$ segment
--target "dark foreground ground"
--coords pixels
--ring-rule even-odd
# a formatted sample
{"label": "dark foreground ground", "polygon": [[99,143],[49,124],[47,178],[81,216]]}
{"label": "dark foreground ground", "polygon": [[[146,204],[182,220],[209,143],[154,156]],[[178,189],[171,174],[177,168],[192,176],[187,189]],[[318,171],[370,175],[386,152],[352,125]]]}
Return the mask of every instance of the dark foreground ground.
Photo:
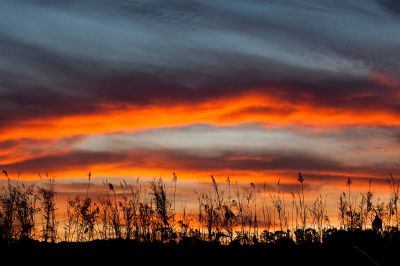
{"label": "dark foreground ground", "polygon": [[32,241],[5,243],[0,243],[1,261],[9,261],[13,263],[9,265],[90,265],[216,265],[323,265],[400,265],[400,242],[365,234],[355,235],[344,234],[328,240],[323,244],[306,243],[297,245],[288,240],[282,240],[274,244],[263,244],[247,246],[243,245],[234,245],[224,246],[217,244],[188,240],[181,244],[139,243],[133,241],[121,240],[95,241],[84,243],[67,243],[49,244]]}

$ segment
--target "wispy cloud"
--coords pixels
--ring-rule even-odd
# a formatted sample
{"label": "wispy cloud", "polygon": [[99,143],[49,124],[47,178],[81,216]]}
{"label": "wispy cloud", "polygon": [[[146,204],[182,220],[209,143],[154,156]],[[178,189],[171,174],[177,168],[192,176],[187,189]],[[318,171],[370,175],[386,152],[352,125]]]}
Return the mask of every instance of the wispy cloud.
{"label": "wispy cloud", "polygon": [[175,169],[193,173],[227,172],[240,173],[269,172],[273,175],[290,175],[302,169],[320,180],[333,180],[347,174],[363,177],[368,173],[378,175],[386,171],[399,172],[398,149],[400,118],[400,72],[400,19],[398,2],[389,0],[343,1],[243,1],[74,1],[0,1],[0,167],[34,173],[47,170],[68,175],[94,168],[108,174],[120,167],[136,173],[163,172]]}

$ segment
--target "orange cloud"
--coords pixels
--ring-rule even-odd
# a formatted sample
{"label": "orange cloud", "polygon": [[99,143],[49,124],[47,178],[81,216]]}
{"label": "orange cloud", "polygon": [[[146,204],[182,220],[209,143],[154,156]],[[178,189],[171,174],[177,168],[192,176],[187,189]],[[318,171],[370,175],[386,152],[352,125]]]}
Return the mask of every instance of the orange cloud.
{"label": "orange cloud", "polygon": [[400,125],[400,119],[398,115],[389,111],[381,110],[364,111],[322,106],[313,106],[307,103],[293,105],[291,102],[252,92],[245,94],[205,101],[200,103],[167,105],[162,104],[146,106],[114,106],[113,104],[105,105],[101,112],[89,114],[74,115],[51,118],[38,118],[30,120],[2,129],[0,136],[0,141],[9,140],[17,140],[22,138],[41,139],[46,139],[95,134],[106,134],[116,132],[133,132],[151,128],[181,126],[197,123],[206,123],[216,125],[236,125],[246,123],[261,123],[278,126],[298,124],[324,127],[354,125],[377,126],[375,125],[396,126]]}

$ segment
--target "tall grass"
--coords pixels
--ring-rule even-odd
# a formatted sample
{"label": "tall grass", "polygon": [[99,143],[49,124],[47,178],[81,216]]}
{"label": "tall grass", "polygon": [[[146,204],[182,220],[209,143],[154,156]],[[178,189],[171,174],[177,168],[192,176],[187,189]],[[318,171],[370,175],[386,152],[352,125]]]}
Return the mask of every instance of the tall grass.
{"label": "tall grass", "polygon": [[[241,244],[274,243],[281,241],[308,242],[322,242],[332,230],[344,230],[348,231],[373,230],[378,234],[397,231],[399,227],[398,201],[399,197],[399,185],[394,176],[390,175],[388,181],[390,192],[386,203],[376,199],[372,187],[372,178],[368,185],[368,190],[358,195],[351,190],[353,181],[350,177],[342,185],[347,189],[339,195],[338,218],[338,228],[334,228],[329,218],[326,197],[318,194],[315,199],[305,200],[306,179],[300,171],[293,179],[298,182],[298,190],[288,192],[282,189],[282,185],[279,179],[273,191],[264,184],[239,184],[228,177],[222,182],[211,176],[209,190],[197,194],[198,210],[188,210],[186,202],[182,201],[177,188],[178,178],[174,172],[170,181],[159,178],[143,185],[138,179],[132,184],[123,181],[116,185],[105,180],[102,192],[94,194],[91,190],[92,173],[88,174],[86,191],[69,199],[62,223],[57,220],[60,216],[56,214],[56,182],[46,174],[45,178],[40,177],[41,181],[39,186],[27,185],[19,181],[12,181],[7,172],[3,170],[7,183],[0,187],[0,240],[9,241],[25,239],[37,239],[45,242],[68,241],[90,241],[96,239],[108,240],[117,238],[145,242],[172,242],[191,240],[213,242],[222,244],[237,243]],[[59,224],[63,229],[63,235],[58,230]],[[178,209],[179,198],[182,208]],[[286,199],[291,194],[291,201]]]}
{"label": "tall grass", "polygon": [[34,216],[37,211],[36,205],[37,197],[34,192],[34,185],[26,185],[20,182],[12,183],[8,174],[4,169],[2,172],[7,179],[7,185],[0,188],[0,232],[2,239],[6,240],[19,239],[28,239],[32,238],[35,224]]}
{"label": "tall grass", "polygon": [[44,242],[49,242],[47,241],[54,242],[57,240],[57,230],[58,222],[56,218],[56,212],[55,214],[56,209],[55,204],[56,204],[55,200],[56,195],[55,188],[55,182],[54,178],[50,178],[46,172],[46,180],[43,180],[39,174],[41,181],[41,185],[38,189],[38,197],[40,201],[40,211],[42,219],[42,234],[41,236]]}

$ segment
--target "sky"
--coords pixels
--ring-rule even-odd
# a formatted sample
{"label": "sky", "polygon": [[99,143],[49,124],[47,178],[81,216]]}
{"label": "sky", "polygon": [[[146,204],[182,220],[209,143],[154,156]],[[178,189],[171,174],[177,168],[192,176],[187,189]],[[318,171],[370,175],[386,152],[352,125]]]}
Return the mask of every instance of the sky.
{"label": "sky", "polygon": [[20,171],[23,179],[35,179],[41,173],[47,172],[65,184],[66,191],[73,185],[84,187],[82,181],[90,170],[94,178],[122,178],[127,179],[163,177],[172,179],[172,172],[176,172],[180,181],[192,182],[188,189],[194,189],[213,175],[222,182],[227,176],[244,183],[275,183],[279,180],[291,189],[300,170],[304,175],[307,190],[317,193],[344,188],[347,177],[351,177],[355,184],[367,184],[371,177],[377,186],[384,186],[389,173],[400,177],[400,3],[395,0],[297,0],[277,1],[243,0],[231,1],[197,0],[181,1],[131,0],[97,1],[3,0],[0,4],[0,169],[5,169],[14,176]]}

